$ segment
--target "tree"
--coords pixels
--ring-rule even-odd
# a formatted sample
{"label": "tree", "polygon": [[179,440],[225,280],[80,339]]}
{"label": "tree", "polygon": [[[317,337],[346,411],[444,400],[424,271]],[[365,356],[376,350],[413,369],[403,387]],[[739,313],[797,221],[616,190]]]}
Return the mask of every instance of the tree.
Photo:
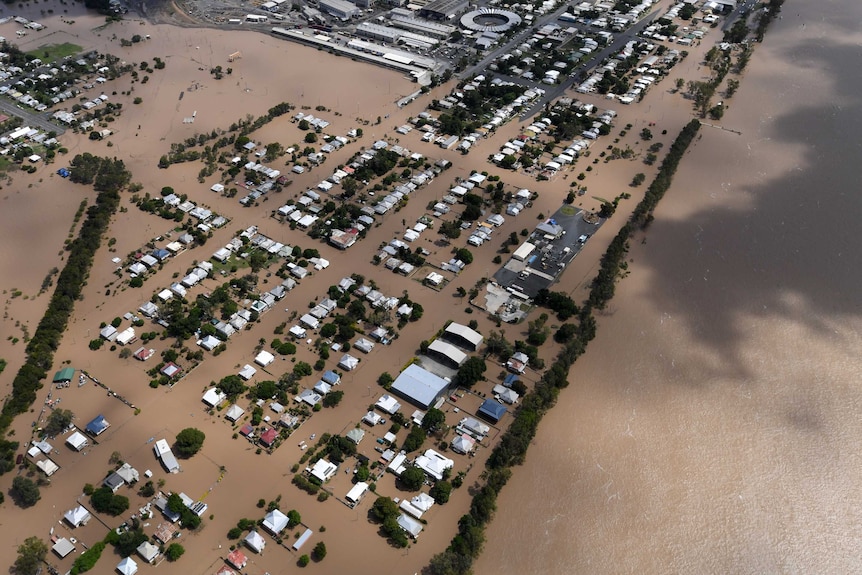
{"label": "tree", "polygon": [[16,476],[13,480],[10,494],[16,504],[23,508],[27,508],[36,504],[41,498],[39,487],[29,478],[22,476]]}
{"label": "tree", "polygon": [[111,489],[107,487],[103,487],[94,491],[90,498],[90,503],[96,511],[110,515],[117,516],[125,512],[129,507],[129,501],[127,497],[119,495],[115,495]]}
{"label": "tree", "polygon": [[176,437],[175,448],[178,455],[186,458],[191,457],[197,453],[201,448],[205,439],[205,433],[195,428],[187,428],[180,431]]}
{"label": "tree", "polygon": [[459,369],[455,376],[455,383],[460,386],[470,388],[477,382],[481,380],[487,368],[485,361],[483,359],[474,356],[469,358]]}
{"label": "tree", "polygon": [[318,139],[316,134],[313,132],[309,132],[305,135],[304,139],[305,143],[316,143]]}
{"label": "tree", "polygon": [[436,482],[434,486],[430,489],[429,495],[434,499],[436,503],[441,504],[448,502],[452,489],[452,485],[447,481],[441,480]]}
{"label": "tree", "polygon": [[422,426],[427,432],[431,433],[441,428],[445,425],[445,415],[443,411],[432,407],[426,413],[422,421]]}
{"label": "tree", "polygon": [[481,209],[478,205],[469,204],[465,206],[465,210],[461,215],[461,219],[465,221],[474,221],[479,219],[482,215]]}
{"label": "tree", "polygon": [[653,137],[652,131],[647,128],[643,128],[640,134],[641,139],[647,141],[651,140]]}
{"label": "tree", "polygon": [[237,375],[229,375],[221,379],[216,386],[220,390],[229,397],[235,397],[245,392],[246,387],[241,378]]}
{"label": "tree", "polygon": [[459,248],[455,253],[455,257],[463,261],[466,265],[472,263],[473,259],[473,254],[466,248]]}
{"label": "tree", "polygon": [[328,323],[321,326],[320,333],[321,337],[325,338],[329,338],[335,335],[338,331],[338,327],[333,323]]}
{"label": "tree", "polygon": [[371,513],[374,518],[382,523],[384,521],[389,517],[397,517],[400,513],[398,506],[390,497],[378,497],[372,505]]}
{"label": "tree", "polygon": [[298,559],[297,564],[300,567],[305,567],[310,563],[310,559],[308,555],[304,554]]}
{"label": "tree", "polygon": [[178,560],[184,553],[185,551],[184,547],[177,543],[173,543],[166,549],[165,553],[167,560],[171,562]]}
{"label": "tree", "polygon": [[393,376],[387,372],[383,372],[377,379],[377,383],[381,386],[387,389],[391,386],[394,381]]}
{"label": "tree", "polygon": [[253,390],[256,398],[265,400],[270,399],[277,394],[277,387],[275,382],[271,380],[266,380],[258,383]]}
{"label": "tree", "polygon": [[288,526],[291,527],[295,527],[301,523],[301,516],[299,512],[293,509],[288,511],[286,515],[289,521]]}
{"label": "tree", "polygon": [[18,546],[17,551],[18,555],[14,563],[14,571],[16,575],[35,575],[41,571],[43,562],[48,552],[48,547],[42,540],[35,536],[31,536],[24,540],[22,544]]}
{"label": "tree", "polygon": [[426,438],[426,433],[421,426],[413,426],[403,444],[403,450],[408,453],[416,450],[420,448]]}
{"label": "tree", "polygon": [[342,390],[336,390],[338,391],[333,391],[327,394],[324,397],[322,402],[324,407],[334,407],[338,405],[341,401],[344,394]]}
{"label": "tree", "polygon": [[313,557],[315,561],[321,561],[326,556],[327,552],[325,543],[321,541],[317,543],[313,549],[312,553],[312,557]]}
{"label": "tree", "polygon": [[253,272],[257,272],[265,267],[268,259],[267,255],[261,251],[255,251],[250,255],[249,260],[250,267]]}
{"label": "tree", "polygon": [[400,481],[404,487],[411,491],[415,491],[420,489],[424,483],[425,479],[424,471],[416,466],[411,466],[402,472],[399,478]]}
{"label": "tree", "polygon": [[71,425],[74,415],[72,411],[64,409],[55,409],[48,417],[44,429],[45,434],[51,437],[58,435],[65,430]]}
{"label": "tree", "polygon": [[511,356],[513,352],[513,347],[511,343],[507,341],[502,331],[491,331],[485,341],[486,345],[486,354],[492,355],[496,356],[502,360],[504,360]]}
{"label": "tree", "polygon": [[137,547],[150,538],[140,529],[132,529],[123,532],[118,535],[115,540],[111,541],[120,557],[128,557],[135,553]]}
{"label": "tree", "polygon": [[313,372],[311,365],[303,361],[299,361],[294,365],[293,372],[294,376],[301,377],[311,375]]}
{"label": "tree", "polygon": [[574,324],[566,323],[561,326],[555,333],[553,337],[556,342],[561,343],[566,343],[572,339],[577,333],[577,328]]}
{"label": "tree", "polygon": [[735,93],[739,87],[739,81],[735,79],[729,79],[727,83],[726,92],[726,97],[731,98]]}

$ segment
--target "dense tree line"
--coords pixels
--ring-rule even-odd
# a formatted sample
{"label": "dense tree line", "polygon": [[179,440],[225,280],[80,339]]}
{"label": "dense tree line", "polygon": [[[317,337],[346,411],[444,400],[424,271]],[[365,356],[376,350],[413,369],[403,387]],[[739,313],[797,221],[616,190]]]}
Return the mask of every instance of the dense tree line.
{"label": "dense tree line", "polygon": [[[95,157],[89,154],[77,155],[73,160],[72,178],[78,172],[76,165],[86,167],[86,177],[98,192],[95,203],[87,209],[87,217],[80,230],[78,237],[67,246],[68,255],[65,266],[57,279],[56,288],[45,313],[26,349],[26,359],[13,380],[12,393],[6,399],[0,413],[0,432],[8,429],[14,417],[29,410],[36,398],[36,393],[51,366],[76,300],[80,299],[95,254],[108,227],[112,216],[118,208],[120,198],[119,191],[129,183],[131,176],[121,160]],[[0,439],[0,474],[12,469],[18,443]]]}
{"label": "dense tree line", "polygon": [[775,18],[780,12],[785,0],[767,0],[766,3],[768,5],[758,12],[758,19],[755,34],[757,41],[762,41],[768,27]]}
{"label": "dense tree line", "polygon": [[578,321],[566,324],[566,332],[554,338],[564,345],[554,362],[537,383],[533,391],[524,396],[511,424],[502,436],[486,462],[485,484],[474,493],[469,513],[459,520],[457,533],[446,550],[431,559],[427,572],[431,575],[463,575],[469,573],[474,560],[481,552],[484,542],[484,530],[496,510],[496,498],[511,476],[511,468],[524,462],[529,446],[545,413],[555,405],[560,390],[568,386],[568,373],[573,364],[584,352],[589,342],[595,337],[596,325],[593,309],[601,309],[613,295],[613,287],[625,257],[625,246],[636,229],[645,227],[651,220],[653,211],[669,186],[680,160],[699,129],[699,122],[695,119],[683,129],[671,148],[654,182],[602,259],[602,267],[592,286],[587,302],[579,307],[562,295],[544,291],[539,298],[540,303],[566,315],[571,314]]}
{"label": "dense tree line", "polygon": [[591,307],[602,310],[614,294],[616,281],[620,272],[624,268],[629,240],[636,230],[646,228],[653,219],[653,211],[671,184],[673,177],[684,154],[696,135],[700,127],[699,121],[693,119],[682,130],[670,148],[655,178],[648,188],[644,197],[634,210],[629,221],[623,226],[602,257],[599,271],[593,282],[588,302]]}

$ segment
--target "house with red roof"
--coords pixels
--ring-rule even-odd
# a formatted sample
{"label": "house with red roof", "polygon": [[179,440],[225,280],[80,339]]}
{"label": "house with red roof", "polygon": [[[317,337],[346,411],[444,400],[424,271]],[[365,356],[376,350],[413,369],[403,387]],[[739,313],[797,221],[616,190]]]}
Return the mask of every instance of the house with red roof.
{"label": "house with red roof", "polygon": [[228,554],[227,558],[227,562],[235,568],[238,569],[244,569],[248,562],[248,558],[241,550],[237,549]]}
{"label": "house with red roof", "polygon": [[273,428],[269,428],[260,435],[260,441],[264,446],[270,447],[278,436],[278,432]]}

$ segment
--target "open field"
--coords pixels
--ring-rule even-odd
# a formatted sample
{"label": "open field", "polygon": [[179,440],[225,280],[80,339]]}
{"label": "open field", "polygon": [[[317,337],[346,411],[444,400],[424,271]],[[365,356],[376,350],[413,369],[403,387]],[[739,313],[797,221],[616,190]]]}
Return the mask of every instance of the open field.
{"label": "open field", "polygon": [[75,54],[81,53],[81,46],[69,42],[65,42],[60,44],[48,44],[40,47],[36,50],[31,51],[28,54],[40,59],[46,63],[54,62]]}

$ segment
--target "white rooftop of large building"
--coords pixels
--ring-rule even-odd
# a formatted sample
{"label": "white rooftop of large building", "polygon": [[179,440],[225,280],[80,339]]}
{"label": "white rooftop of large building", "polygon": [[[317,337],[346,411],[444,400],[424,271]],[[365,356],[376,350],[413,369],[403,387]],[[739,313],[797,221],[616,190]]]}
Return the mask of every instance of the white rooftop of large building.
{"label": "white rooftop of large building", "polygon": [[453,345],[439,339],[435,339],[428,347],[428,351],[444,356],[459,367],[467,360],[467,355],[462,351]]}
{"label": "white rooftop of large building", "polygon": [[414,364],[410,364],[395,380],[392,385],[392,390],[423,408],[426,409],[430,406],[448,389],[450,382]]}
{"label": "white rooftop of large building", "polygon": [[471,344],[474,350],[478,348],[483,343],[483,336],[467,326],[454,322],[452,322],[446,327],[445,332],[455,338],[463,340]]}

